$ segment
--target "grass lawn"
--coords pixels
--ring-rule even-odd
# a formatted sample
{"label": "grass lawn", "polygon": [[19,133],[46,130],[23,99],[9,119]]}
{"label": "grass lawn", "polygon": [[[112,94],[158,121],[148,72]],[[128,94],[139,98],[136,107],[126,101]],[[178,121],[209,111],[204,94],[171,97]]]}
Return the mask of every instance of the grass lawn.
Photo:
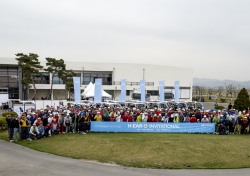
{"label": "grass lawn", "polygon": [[[192,168],[250,168],[250,135],[228,135],[196,134],[180,134],[158,133],[91,133],[86,135],[78,134],[62,134],[39,140],[16,142],[19,144],[40,151],[68,157],[79,159],[95,160],[100,162],[113,163],[125,166],[147,168],[177,169]],[[6,131],[4,132],[0,132],[0,139],[8,140]]]}

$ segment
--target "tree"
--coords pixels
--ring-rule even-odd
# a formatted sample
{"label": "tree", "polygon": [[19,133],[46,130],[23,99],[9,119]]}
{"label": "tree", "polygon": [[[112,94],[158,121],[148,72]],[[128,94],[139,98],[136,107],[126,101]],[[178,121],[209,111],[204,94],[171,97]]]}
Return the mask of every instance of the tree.
{"label": "tree", "polygon": [[234,84],[228,84],[230,85],[225,85],[226,90],[226,94],[228,98],[228,94],[229,96],[230,94],[232,99],[232,95],[236,92],[236,86],[232,85]]}
{"label": "tree", "polygon": [[237,97],[237,98],[234,103],[234,108],[240,111],[247,110],[250,106],[250,102],[249,95],[246,89],[244,88],[242,89],[241,89]]}
{"label": "tree", "polygon": [[47,97],[49,98],[50,97],[52,101],[53,99],[53,93],[52,95],[53,89],[53,80],[55,76],[58,76],[61,80],[64,71],[66,70],[66,65],[64,64],[64,60],[62,59],[58,59],[60,60],[53,58],[46,58],[47,62],[46,64],[47,68],[44,70],[47,71],[52,74],[51,83],[51,88],[49,93]]}
{"label": "tree", "polygon": [[35,81],[34,81],[36,76],[39,75],[39,70],[40,70],[44,67],[42,66],[41,66],[39,61],[38,60],[38,55],[33,53],[29,53],[29,55],[23,54],[24,53],[19,53],[15,55],[17,56],[16,60],[18,61],[18,65],[21,67],[23,76],[22,83],[25,89],[25,91],[26,93],[29,88],[29,85],[32,84],[34,89],[34,94],[33,98],[36,99],[36,94],[37,94]]}
{"label": "tree", "polygon": [[74,70],[64,70],[61,75],[62,80],[65,82],[65,88],[68,92],[69,98],[68,96],[69,100],[71,100],[70,96],[71,97],[72,97],[72,93],[74,90],[73,78],[76,74],[72,71]]}
{"label": "tree", "polygon": [[224,90],[224,87],[223,86],[219,86],[217,90],[218,92],[218,96],[220,97]]}
{"label": "tree", "polygon": [[211,95],[213,94],[213,89],[212,88],[208,88],[208,91],[209,99],[211,99]]}

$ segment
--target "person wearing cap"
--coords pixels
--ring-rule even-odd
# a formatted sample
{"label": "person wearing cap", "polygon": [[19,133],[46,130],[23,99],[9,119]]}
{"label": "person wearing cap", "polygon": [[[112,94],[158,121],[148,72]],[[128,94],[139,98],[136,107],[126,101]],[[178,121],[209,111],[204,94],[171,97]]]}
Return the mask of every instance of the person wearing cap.
{"label": "person wearing cap", "polygon": [[147,112],[144,112],[142,115],[142,122],[147,122],[148,118],[148,116]]}
{"label": "person wearing cap", "polygon": [[100,115],[100,111],[97,111],[97,113],[94,118],[97,122],[102,122],[102,116]]}
{"label": "person wearing cap", "polygon": [[70,132],[70,128],[72,124],[72,120],[69,114],[67,114],[67,115],[64,119],[64,126],[66,127],[65,132],[68,133]]}
{"label": "person wearing cap", "polygon": [[39,135],[38,126],[37,128],[36,123],[34,123],[31,127],[29,132],[29,136],[28,140],[30,140],[31,142],[31,140],[39,138],[38,135]]}
{"label": "person wearing cap", "polygon": [[179,123],[179,115],[180,114],[176,113],[175,112],[173,122],[175,123]]}
{"label": "person wearing cap", "polygon": [[121,115],[120,111],[117,111],[117,115],[115,119],[116,122],[121,122]]}
{"label": "person wearing cap", "polygon": [[201,123],[209,123],[209,120],[206,115],[204,115],[201,121]]}
{"label": "person wearing cap", "polygon": [[42,121],[41,117],[38,117],[37,120],[36,119],[34,123],[37,125],[35,126],[38,126],[42,123],[44,122]]}
{"label": "person wearing cap", "polygon": [[21,130],[21,134],[20,139],[22,140],[27,139],[29,135],[28,126],[28,122],[25,116],[25,114],[22,114],[21,117],[20,122]]}

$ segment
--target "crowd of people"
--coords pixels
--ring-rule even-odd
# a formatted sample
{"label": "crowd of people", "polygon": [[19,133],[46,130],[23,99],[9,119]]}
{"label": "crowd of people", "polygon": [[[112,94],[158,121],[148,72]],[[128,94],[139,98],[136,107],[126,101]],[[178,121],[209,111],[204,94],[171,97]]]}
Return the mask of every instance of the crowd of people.
{"label": "crowd of people", "polygon": [[147,122],[176,123],[215,123],[216,127],[215,134],[245,134],[249,133],[250,125],[250,117],[248,111],[244,111],[240,112],[232,110],[216,111],[203,111],[198,109],[194,110],[184,109],[161,109],[157,108],[151,109],[140,109],[124,107],[115,108],[111,107],[97,107],[86,105],[70,105],[55,108],[49,106],[45,109],[39,109],[32,111],[26,111],[19,115],[6,117],[8,128],[8,132],[10,141],[39,139],[62,133],[78,133],[85,134],[90,131],[90,125],[91,121],[96,121],[100,122],[104,121],[117,122]]}

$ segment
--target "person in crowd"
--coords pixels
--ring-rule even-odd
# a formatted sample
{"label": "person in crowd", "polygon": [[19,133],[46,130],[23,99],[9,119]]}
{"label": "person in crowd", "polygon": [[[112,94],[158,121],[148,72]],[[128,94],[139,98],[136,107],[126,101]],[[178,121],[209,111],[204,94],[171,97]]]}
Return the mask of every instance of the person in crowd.
{"label": "person in crowd", "polygon": [[17,115],[16,114],[13,121],[14,129],[14,133],[13,137],[14,141],[17,141],[18,137],[17,139],[17,132],[19,135],[19,139],[20,137],[20,123]]}
{"label": "person in crowd", "polygon": [[174,116],[173,122],[175,123],[179,123],[179,117],[178,113],[175,113]]}
{"label": "person in crowd", "polygon": [[241,127],[242,125],[241,130],[241,134],[247,134],[248,133],[248,129],[249,123],[247,116],[245,116],[243,120],[242,118],[242,123]]}
{"label": "person in crowd", "polygon": [[120,111],[117,111],[117,115],[115,120],[117,121],[115,122],[121,122],[122,121],[121,116],[121,115]]}
{"label": "person in crowd", "polygon": [[51,125],[50,124],[50,129],[52,134],[58,134],[59,132],[59,125],[56,119],[53,119]]}
{"label": "person in crowd", "polygon": [[197,119],[194,114],[193,114],[191,118],[190,119],[190,123],[197,123]]}
{"label": "person in crowd", "polygon": [[35,119],[34,123],[37,125],[35,126],[38,126],[42,123],[44,122],[42,121],[41,117],[38,117],[36,121]]}
{"label": "person in crowd", "polygon": [[36,123],[34,123],[31,127],[29,132],[29,136],[28,140],[33,141],[31,140],[38,139],[40,138],[38,128],[36,125]]}
{"label": "person in crowd", "polygon": [[63,115],[65,114],[63,114],[59,116],[58,121],[59,129],[59,133],[65,133],[64,128],[64,116]]}
{"label": "person in crowd", "polygon": [[152,121],[153,122],[158,122],[158,117],[156,112],[153,116]]}
{"label": "person in crowd", "polygon": [[102,121],[102,117],[100,113],[100,111],[98,111],[94,118],[97,122],[101,122]]}
{"label": "person in crowd", "polygon": [[37,113],[33,112],[32,112],[30,116],[30,119],[32,125],[36,120],[37,120],[35,114]]}
{"label": "person in crowd", "polygon": [[25,114],[22,114],[21,117],[20,121],[21,131],[21,136],[20,139],[22,140],[30,138],[29,137],[28,125],[29,125],[27,120]]}
{"label": "person in crowd", "polygon": [[144,113],[141,113],[137,116],[136,121],[137,122],[142,122],[142,114]]}
{"label": "person in crowd", "polygon": [[229,127],[228,125],[229,129],[229,134],[234,134],[235,125],[234,127],[235,123],[235,120],[233,115],[231,115],[229,119],[230,120],[229,123]]}
{"label": "person in crowd", "polygon": [[13,117],[12,117],[9,115],[7,115],[6,120],[8,128],[8,134],[10,143],[11,142],[13,142],[13,138],[14,128],[14,121]]}
{"label": "person in crowd", "polygon": [[216,114],[213,119],[212,123],[215,123],[216,125],[216,132],[218,132],[219,128],[220,120],[219,116]]}
{"label": "person in crowd", "polygon": [[185,112],[183,122],[185,123],[189,123],[190,121],[190,114],[186,113]]}
{"label": "person in crowd", "polygon": [[229,112],[232,108],[233,107],[231,103],[228,105],[228,110]]}
{"label": "person in crowd", "polygon": [[104,122],[105,121],[110,121],[109,110],[108,112],[107,108],[104,108],[102,116]]}
{"label": "person in crowd", "polygon": [[44,127],[44,136],[46,137],[51,136],[51,123],[53,122],[49,123],[45,126]]}
{"label": "person in crowd", "polygon": [[79,126],[78,131],[79,133],[86,134],[85,131],[86,130],[85,125],[85,118],[86,114],[85,113],[81,115],[79,120],[78,123],[79,121]]}
{"label": "person in crowd", "polygon": [[91,113],[87,112],[85,117],[84,118],[85,133],[89,132],[90,128],[91,119],[90,114]]}
{"label": "person in crowd", "polygon": [[64,119],[64,125],[66,129],[65,130],[66,133],[69,133],[70,132],[70,128],[72,124],[72,120],[70,115],[68,113],[67,115]]}
{"label": "person in crowd", "polygon": [[50,114],[48,118],[48,121],[47,119],[49,126],[52,122],[53,118],[53,114]]}
{"label": "person in crowd", "polygon": [[209,120],[206,115],[204,115],[201,121],[201,123],[209,123]]}
{"label": "person in crowd", "polygon": [[113,121],[117,121],[116,120],[117,115],[114,108],[110,113],[109,115],[110,119],[110,121],[115,122]]}
{"label": "person in crowd", "polygon": [[[43,123],[39,123],[41,124],[36,128],[38,128],[39,136],[40,137],[45,137],[45,129],[43,125]],[[46,126],[48,125],[47,123]]]}

